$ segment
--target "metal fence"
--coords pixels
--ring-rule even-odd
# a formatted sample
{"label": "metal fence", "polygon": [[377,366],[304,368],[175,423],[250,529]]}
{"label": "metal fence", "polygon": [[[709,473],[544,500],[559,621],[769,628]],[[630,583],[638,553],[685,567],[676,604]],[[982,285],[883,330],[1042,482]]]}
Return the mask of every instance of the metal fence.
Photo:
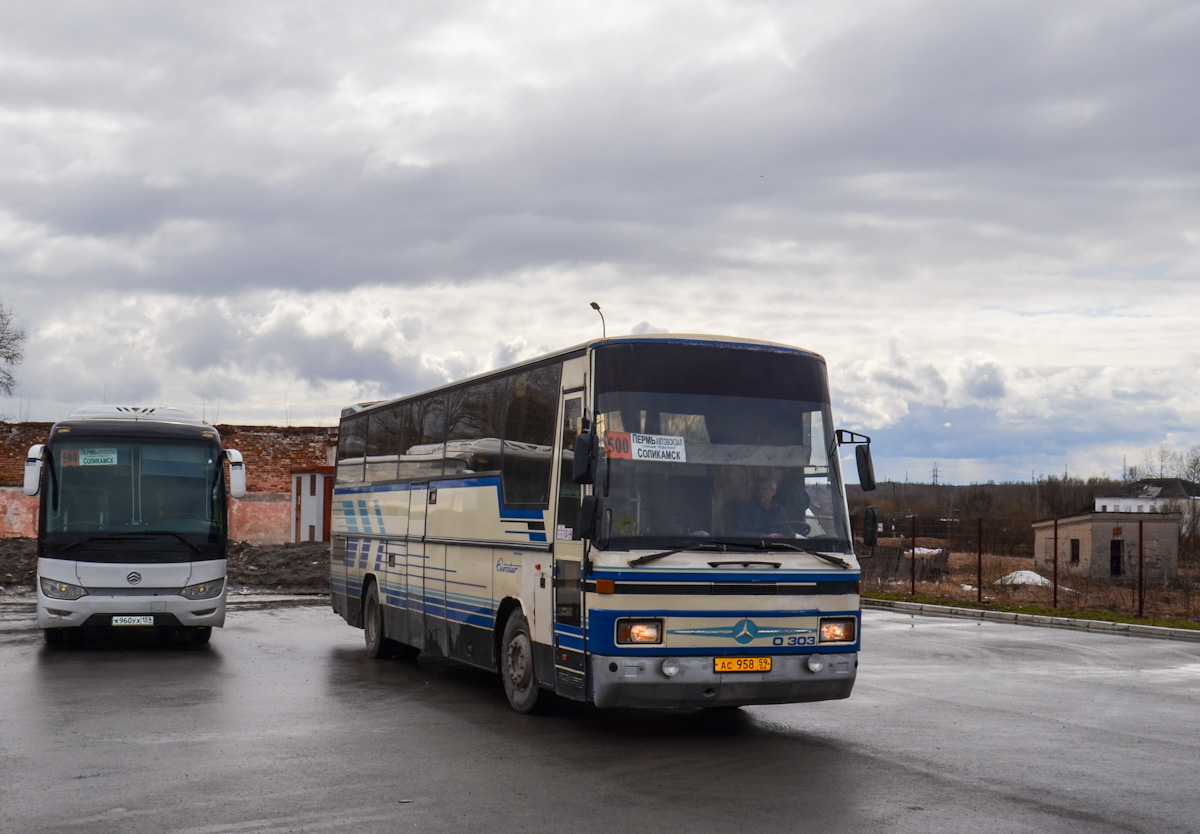
{"label": "metal fence", "polygon": [[[984,604],[1013,604],[1077,610],[1104,610],[1145,617],[1198,618],[1196,592],[1200,584],[1200,544],[1143,530],[1140,524],[1129,525],[1120,552],[1120,570],[1114,576],[1095,560],[1080,559],[1078,542],[1055,538],[1053,547],[1043,540],[1042,553],[1035,553],[1033,519],[1015,516],[991,516],[942,518],[907,515],[880,518],[879,543],[872,549],[858,545],[864,590],[962,599]],[[1096,553],[1107,543],[1089,543]],[[861,517],[854,528],[861,533]]]}

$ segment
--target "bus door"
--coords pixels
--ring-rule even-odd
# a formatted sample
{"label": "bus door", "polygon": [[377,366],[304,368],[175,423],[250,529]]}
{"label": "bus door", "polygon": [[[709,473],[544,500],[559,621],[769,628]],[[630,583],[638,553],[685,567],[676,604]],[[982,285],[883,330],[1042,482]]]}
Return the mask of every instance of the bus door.
{"label": "bus door", "polygon": [[413,483],[408,492],[409,500],[405,578],[405,614],[407,625],[408,643],[418,649],[425,649],[425,535],[429,485]]}
{"label": "bus door", "polygon": [[584,589],[584,543],[577,531],[582,488],[572,479],[572,456],[583,412],[583,390],[564,393],[560,407],[561,423],[560,449],[553,550],[555,692],[565,697],[582,701],[587,697]]}

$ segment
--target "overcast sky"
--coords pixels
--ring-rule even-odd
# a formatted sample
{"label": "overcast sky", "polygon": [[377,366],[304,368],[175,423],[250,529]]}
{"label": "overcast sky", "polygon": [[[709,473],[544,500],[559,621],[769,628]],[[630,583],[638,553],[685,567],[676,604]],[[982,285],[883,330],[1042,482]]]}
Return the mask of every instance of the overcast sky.
{"label": "overcast sky", "polygon": [[599,302],[611,335],[662,331],[751,336],[809,348],[827,357],[839,425],[872,434],[880,477],[951,482],[1026,480],[1035,474],[1118,475],[1153,446],[1200,444],[1200,6],[1193,2],[971,0],[491,2],[15,2],[0,7],[0,298],[28,334],[16,395],[0,402],[8,419],[53,420],[88,402],[177,405],[221,422],[331,426],[343,405],[416,390],[600,336]]}

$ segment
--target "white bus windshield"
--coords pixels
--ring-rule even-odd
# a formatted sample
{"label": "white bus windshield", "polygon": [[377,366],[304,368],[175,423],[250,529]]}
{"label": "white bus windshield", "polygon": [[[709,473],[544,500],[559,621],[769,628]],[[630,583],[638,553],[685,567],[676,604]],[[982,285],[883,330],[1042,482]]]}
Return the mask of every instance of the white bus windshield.
{"label": "white bus windshield", "polygon": [[216,444],[82,437],[53,443],[49,457],[48,492],[43,501],[43,529],[48,541],[63,543],[82,540],[101,541],[114,536],[160,533],[181,543],[203,544],[225,541],[225,500],[221,450]]}
{"label": "white bus windshield", "polygon": [[819,357],[806,353],[726,347],[647,343],[616,344],[596,351],[597,407],[595,426],[601,440],[599,544],[606,550],[625,550],[684,546],[709,541],[760,545],[777,539],[826,552],[851,552],[824,363]]}

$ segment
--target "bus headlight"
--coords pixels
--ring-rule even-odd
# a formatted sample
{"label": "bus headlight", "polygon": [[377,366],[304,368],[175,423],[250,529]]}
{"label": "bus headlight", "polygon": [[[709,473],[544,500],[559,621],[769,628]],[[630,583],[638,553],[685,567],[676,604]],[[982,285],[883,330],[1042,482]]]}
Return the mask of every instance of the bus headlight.
{"label": "bus headlight", "polygon": [[45,577],[39,577],[42,594],[49,598],[63,600],[76,600],[88,594],[83,587],[69,583],[56,581]]}
{"label": "bus headlight", "polygon": [[856,638],[856,621],[852,618],[840,618],[836,619],[821,619],[820,624],[820,643],[837,642],[854,642]]}
{"label": "bus headlight", "polygon": [[617,621],[617,644],[657,644],[661,642],[662,632],[662,621],[657,619],[642,619],[638,620],[626,619]]}
{"label": "bus headlight", "polygon": [[218,579],[210,582],[199,583],[188,586],[179,591],[180,595],[190,600],[199,600],[212,599],[220,596],[223,589],[224,579]]}

